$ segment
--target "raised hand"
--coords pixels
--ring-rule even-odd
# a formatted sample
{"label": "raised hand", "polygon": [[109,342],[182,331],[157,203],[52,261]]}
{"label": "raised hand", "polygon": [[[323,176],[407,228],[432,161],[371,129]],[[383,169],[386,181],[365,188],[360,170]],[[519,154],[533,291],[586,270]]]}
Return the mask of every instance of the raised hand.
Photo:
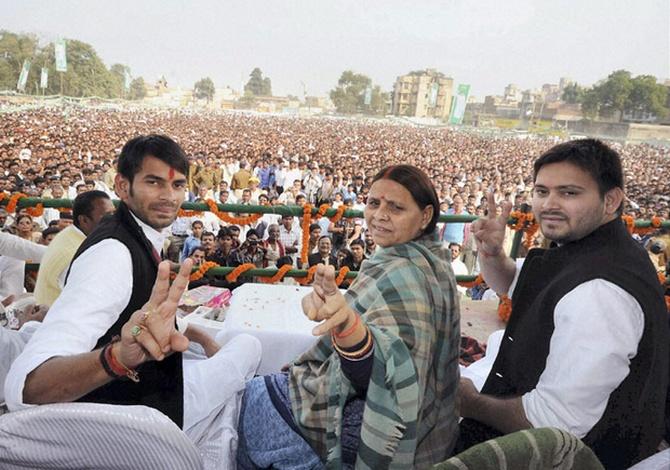
{"label": "raised hand", "polygon": [[306,316],[311,320],[319,322],[325,320],[324,322],[313,329],[313,334],[317,336],[324,334],[335,328],[337,331],[343,327],[356,315],[347,304],[344,297],[338,288],[335,281],[335,270],[333,266],[327,266],[319,264],[315,273],[313,287],[313,292],[304,297],[302,303],[303,310]]}
{"label": "raised hand", "polygon": [[169,282],[170,270],[170,264],[167,260],[160,263],[150,299],[140,310],[136,311],[122,328],[120,344],[116,353],[118,358],[123,364],[132,369],[149,360],[163,360],[166,354],[177,351],[184,351],[188,346],[189,342],[187,338],[176,330],[175,323],[176,310],[180,299],[188,284],[193,262],[189,258],[183,262],[171,287]]}
{"label": "raised hand", "polygon": [[480,218],[473,222],[471,227],[471,231],[474,236],[479,252],[486,256],[496,256],[502,251],[506,225],[511,211],[512,205],[509,201],[504,202],[502,206],[502,212],[500,216],[496,216],[496,205],[493,192],[487,192],[488,214],[487,218]]}

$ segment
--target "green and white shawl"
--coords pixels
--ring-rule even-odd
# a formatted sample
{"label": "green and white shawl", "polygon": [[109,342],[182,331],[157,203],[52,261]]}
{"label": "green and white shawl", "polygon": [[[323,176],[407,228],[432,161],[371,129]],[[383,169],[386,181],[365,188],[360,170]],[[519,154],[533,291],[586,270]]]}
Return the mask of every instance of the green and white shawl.
{"label": "green and white shawl", "polygon": [[604,470],[603,466],[590,448],[575,436],[565,431],[554,428],[538,428],[524,430],[486,441],[474,446],[442,463],[435,466],[433,470],[486,470],[509,469],[542,470],[546,469],[561,470]]}
{"label": "green and white shawl", "polygon": [[[351,307],[360,314],[374,338],[374,362],[365,404],[356,469],[397,469],[426,468],[447,458],[452,450],[458,431],[455,401],[459,377],[458,364],[460,334],[458,296],[449,253],[434,235],[410,242],[378,250],[371,259],[363,263],[359,275],[345,295]],[[289,373],[289,389],[293,414],[304,436],[330,469],[341,468],[341,451],[340,441],[343,406],[356,392],[341,370],[339,357],[333,350],[329,334],[325,335],[309,350],[294,361]]]}

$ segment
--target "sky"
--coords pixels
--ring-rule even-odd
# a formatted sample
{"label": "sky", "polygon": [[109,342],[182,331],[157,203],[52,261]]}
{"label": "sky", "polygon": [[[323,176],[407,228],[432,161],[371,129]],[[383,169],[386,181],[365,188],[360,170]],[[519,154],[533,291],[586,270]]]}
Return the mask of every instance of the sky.
{"label": "sky", "polygon": [[413,70],[433,68],[453,78],[455,83],[470,83],[472,95],[502,94],[505,86],[513,82],[523,88],[538,88],[545,83],[558,83],[559,77],[567,77],[588,86],[620,68],[635,74],[651,74],[662,80],[670,78],[670,0],[450,0],[446,1],[254,0],[112,0],[0,0],[0,29],[35,34],[48,41],[62,36],[91,43],[106,64],[126,63],[134,77],[141,76],[151,82],[164,75],[169,85],[191,88],[196,81],[209,75],[217,87],[242,88],[254,66],[272,79],[273,95],[324,96],[335,86],[342,71],[349,69],[366,75],[388,92],[397,77]]}

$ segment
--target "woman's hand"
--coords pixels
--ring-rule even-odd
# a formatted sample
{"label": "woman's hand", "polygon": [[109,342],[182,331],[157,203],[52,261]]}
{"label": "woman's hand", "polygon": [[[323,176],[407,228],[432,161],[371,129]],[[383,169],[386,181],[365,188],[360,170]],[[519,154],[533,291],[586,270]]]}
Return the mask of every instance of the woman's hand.
{"label": "woman's hand", "polygon": [[344,297],[338,288],[335,282],[335,270],[333,266],[326,266],[319,263],[315,273],[313,285],[313,292],[304,297],[302,301],[302,305],[304,313],[310,320],[319,322],[325,321],[313,329],[313,335],[318,336],[327,333],[334,329],[338,333],[354,323],[356,313],[348,306]]}
{"label": "woman's hand", "polygon": [[163,360],[167,354],[177,351],[181,352],[187,349],[189,342],[187,338],[176,330],[175,323],[176,310],[180,299],[188,284],[192,266],[192,260],[186,258],[171,286],[169,281],[170,273],[170,263],[166,260],[159,264],[156,280],[149,300],[142,309],[135,312],[121,330],[121,341],[115,345],[115,356],[126,366],[132,369],[149,360]]}

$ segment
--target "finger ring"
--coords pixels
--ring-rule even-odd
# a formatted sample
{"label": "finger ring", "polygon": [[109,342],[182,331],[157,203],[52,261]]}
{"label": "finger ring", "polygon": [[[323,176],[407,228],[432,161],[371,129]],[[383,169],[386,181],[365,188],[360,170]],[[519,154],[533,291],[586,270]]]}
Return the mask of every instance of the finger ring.
{"label": "finger ring", "polygon": [[153,312],[153,309],[149,309],[151,310],[145,311],[144,310],[143,315],[142,320],[143,322],[147,320]]}
{"label": "finger ring", "polygon": [[142,332],[142,328],[139,325],[135,325],[131,328],[130,333],[133,337],[135,337],[139,336]]}

